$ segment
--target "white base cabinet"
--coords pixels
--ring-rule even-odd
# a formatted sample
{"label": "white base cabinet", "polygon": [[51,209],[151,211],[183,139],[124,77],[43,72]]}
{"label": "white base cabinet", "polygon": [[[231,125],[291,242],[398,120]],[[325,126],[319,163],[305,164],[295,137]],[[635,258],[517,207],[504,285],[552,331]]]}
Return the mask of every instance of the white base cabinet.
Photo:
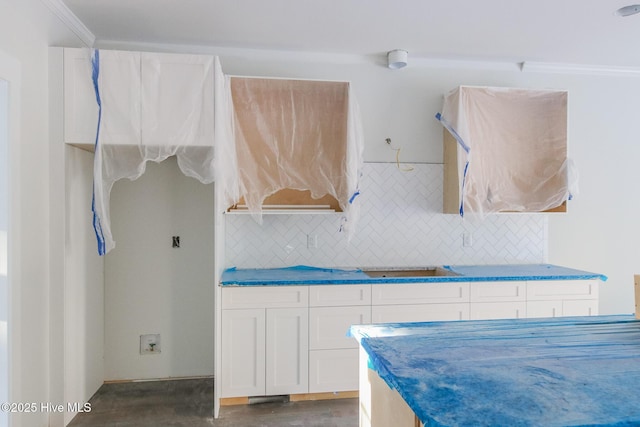
{"label": "white base cabinet", "polygon": [[350,391],[358,389],[358,343],[352,338],[346,336],[350,325],[371,323],[371,284],[363,285],[340,285],[310,286],[309,331],[310,338],[309,367],[309,393]]}
{"label": "white base cabinet", "polygon": [[258,396],[297,393],[308,393],[308,286],[264,287],[248,287],[224,288],[222,294],[222,322],[221,343],[222,371],[220,375],[220,397]]}
{"label": "white base cabinet", "polygon": [[231,397],[338,392],[358,390],[358,345],[354,339],[346,336],[349,327],[354,324],[545,317],[598,315],[598,280],[559,280],[555,281],[514,281],[335,285],[226,287],[222,288],[222,370],[220,377],[220,397]]}

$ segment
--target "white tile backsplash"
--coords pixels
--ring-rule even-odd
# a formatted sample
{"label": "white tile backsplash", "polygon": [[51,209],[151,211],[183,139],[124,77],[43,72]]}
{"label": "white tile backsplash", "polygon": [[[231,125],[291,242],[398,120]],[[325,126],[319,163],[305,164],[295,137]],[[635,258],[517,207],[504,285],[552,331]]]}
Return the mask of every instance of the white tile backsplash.
{"label": "white tile backsplash", "polygon": [[[226,215],[226,265],[242,268],[270,268],[304,264],[322,267],[424,266],[450,264],[537,263],[547,261],[547,214],[508,214],[492,215],[482,219],[442,214],[443,165],[439,164],[398,165],[391,163],[365,163],[361,183],[361,215],[354,237],[348,242],[345,233],[340,232],[341,214],[263,215],[263,224],[259,224],[249,215]],[[307,248],[307,235],[317,235],[318,248]],[[472,240],[472,246],[463,246],[463,233],[470,233]]]}

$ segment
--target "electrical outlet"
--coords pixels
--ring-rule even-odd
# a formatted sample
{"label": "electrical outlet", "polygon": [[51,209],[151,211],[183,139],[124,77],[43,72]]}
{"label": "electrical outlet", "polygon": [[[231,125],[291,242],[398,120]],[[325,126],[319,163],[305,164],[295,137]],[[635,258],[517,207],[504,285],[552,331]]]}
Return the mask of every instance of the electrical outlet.
{"label": "electrical outlet", "polygon": [[161,349],[160,334],[145,334],[140,336],[140,354],[144,355],[151,354],[157,354],[161,353]]}
{"label": "electrical outlet", "polygon": [[310,249],[317,248],[318,248],[318,236],[315,234],[308,234],[307,237],[307,248],[312,248]]}
{"label": "electrical outlet", "polygon": [[463,240],[463,247],[469,247],[473,246],[473,236],[471,232],[464,232],[462,236]]}

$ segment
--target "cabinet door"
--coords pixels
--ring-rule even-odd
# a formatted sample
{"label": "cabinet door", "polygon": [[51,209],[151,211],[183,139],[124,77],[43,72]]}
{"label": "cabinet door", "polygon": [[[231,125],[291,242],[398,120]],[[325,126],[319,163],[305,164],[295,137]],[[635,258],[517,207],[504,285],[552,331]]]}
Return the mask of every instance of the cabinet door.
{"label": "cabinet door", "polygon": [[266,394],[270,395],[308,393],[308,308],[274,308],[267,309],[266,334],[267,343],[266,354]]}
{"label": "cabinet door", "polygon": [[358,324],[366,324],[371,322],[371,306],[355,306],[353,307],[311,307],[309,310],[309,348],[312,350],[357,348],[358,344],[355,339],[346,336],[348,330],[351,325]]}
{"label": "cabinet door", "polygon": [[265,309],[240,309],[238,310],[222,310],[221,341],[222,372],[220,374],[220,397],[259,396],[265,395]]}
{"label": "cabinet door", "polygon": [[469,303],[460,303],[456,304],[430,304],[408,305],[396,305],[372,306],[372,323],[378,323],[413,322],[436,321],[463,320],[469,320]]}
{"label": "cabinet door", "polygon": [[146,145],[172,145],[209,146],[213,145],[214,74],[213,57],[198,55],[142,53],[142,143]]}
{"label": "cabinet door", "polygon": [[470,308],[470,320],[506,319],[515,319],[527,317],[526,302],[509,302],[477,303],[471,303]]}
{"label": "cabinet door", "polygon": [[[102,107],[101,132],[101,142],[105,144],[138,144],[140,140],[140,54],[135,52],[99,50],[100,62],[99,84]],[[64,50],[64,137],[66,143],[90,147],[94,147],[98,122],[98,107],[92,77],[91,51],[87,49],[73,49],[69,48]]]}

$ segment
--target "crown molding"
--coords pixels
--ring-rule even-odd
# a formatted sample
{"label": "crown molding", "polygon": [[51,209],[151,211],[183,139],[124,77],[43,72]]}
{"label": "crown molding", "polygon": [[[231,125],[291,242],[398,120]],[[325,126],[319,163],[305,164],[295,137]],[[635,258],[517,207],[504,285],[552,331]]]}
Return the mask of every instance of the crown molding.
{"label": "crown molding", "polygon": [[636,67],[609,66],[603,65],[590,65],[572,64],[554,63],[534,62],[526,61],[521,63],[520,67],[522,72],[560,73],[571,74],[610,76],[615,76],[640,77],[640,68]]}
{"label": "crown molding", "polygon": [[63,23],[68,28],[88,47],[93,47],[96,37],[84,24],[66,5],[62,0],[41,0]]}

